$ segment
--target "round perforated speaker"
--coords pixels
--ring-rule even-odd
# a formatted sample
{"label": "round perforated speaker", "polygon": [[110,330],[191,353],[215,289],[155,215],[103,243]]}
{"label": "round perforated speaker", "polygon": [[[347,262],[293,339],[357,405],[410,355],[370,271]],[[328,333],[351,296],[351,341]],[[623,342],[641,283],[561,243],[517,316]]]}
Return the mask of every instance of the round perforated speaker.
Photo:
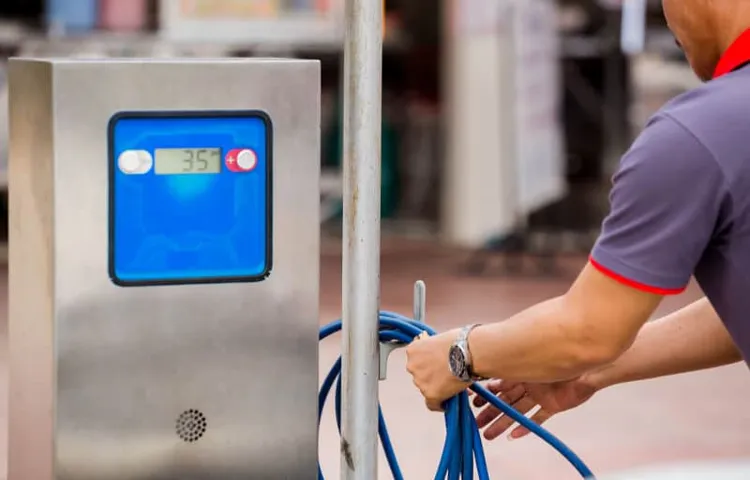
{"label": "round perforated speaker", "polygon": [[180,438],[186,442],[192,443],[200,439],[205,434],[207,426],[207,421],[205,415],[201,412],[195,409],[190,409],[180,414],[176,422],[176,432]]}

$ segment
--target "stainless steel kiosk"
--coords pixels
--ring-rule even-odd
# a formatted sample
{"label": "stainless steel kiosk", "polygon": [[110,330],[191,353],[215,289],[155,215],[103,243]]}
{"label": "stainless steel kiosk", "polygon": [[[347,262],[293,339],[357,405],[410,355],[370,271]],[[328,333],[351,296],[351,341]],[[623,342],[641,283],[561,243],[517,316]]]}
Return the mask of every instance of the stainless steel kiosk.
{"label": "stainless steel kiosk", "polygon": [[317,478],[317,434],[319,251],[319,149],[320,85],[318,62],[291,60],[70,60],[16,59],[10,65],[10,395],[9,480],[257,480]]}

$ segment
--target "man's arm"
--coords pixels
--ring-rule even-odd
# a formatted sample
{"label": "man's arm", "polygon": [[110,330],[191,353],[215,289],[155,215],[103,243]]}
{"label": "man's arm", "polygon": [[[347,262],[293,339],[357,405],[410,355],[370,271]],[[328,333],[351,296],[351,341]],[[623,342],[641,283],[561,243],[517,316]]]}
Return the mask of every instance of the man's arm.
{"label": "man's arm", "polygon": [[630,287],[607,276],[589,264],[585,267],[576,281],[565,295],[538,304],[503,322],[477,327],[469,336],[474,373],[487,378],[501,378],[507,381],[540,382],[551,382],[569,379],[611,363],[628,349],[663,297],[659,295]]}
{"label": "man's arm", "polygon": [[[682,292],[716,236],[730,228],[731,198],[724,173],[711,152],[692,132],[668,114],[659,114],[653,118],[624,157],[614,178],[610,196],[611,210],[603,224],[602,233],[592,251],[590,261],[566,294],[530,308],[506,321],[476,328],[468,337],[474,374],[522,382],[551,382],[570,379],[613,362],[629,348],[663,296]],[[407,367],[431,408],[466,387],[444,367],[452,344],[459,331],[454,331],[412,343],[407,350]]]}
{"label": "man's arm", "polygon": [[647,323],[638,335],[632,347],[613,363],[603,368],[586,375],[585,381],[598,390],[617,384],[660,377],[728,365],[741,361],[742,357],[740,353],[720,319],[708,300],[704,298],[682,309],[655,321]]}
{"label": "man's arm", "polygon": [[586,371],[612,362],[631,346],[638,333],[664,296],[683,292],[718,227],[724,224],[723,214],[728,196],[727,184],[722,171],[709,150],[679,122],[667,115],[660,115],[651,120],[624,158],[614,179],[610,196],[611,210],[603,224],[602,232],[592,252],[590,261],[569,291],[563,296],[534,307],[505,322],[476,330],[469,340],[478,375],[530,382],[557,381],[572,378]]}
{"label": "man's arm", "polygon": [[[538,304],[505,321],[477,327],[470,334],[468,340],[474,374],[489,378],[500,378],[507,382],[548,383],[571,379],[611,363],[631,346],[639,330],[648,319],[662,299],[661,295],[634,288],[608,276],[589,263],[565,295]],[[451,344],[458,335],[457,329],[436,336],[421,338],[411,343],[406,349],[408,370],[425,398],[429,410],[440,410],[442,402],[466,388],[466,384],[451,374],[446,365]]]}
{"label": "man's arm", "polygon": [[[707,299],[702,299],[680,310],[658,320],[647,323],[638,335],[632,347],[612,364],[568,382],[548,383],[524,383],[493,380],[486,385],[488,389],[510,403],[520,412],[526,414],[538,406],[540,407],[530,418],[538,424],[542,424],[557,414],[577,407],[588,400],[598,391],[617,384],[727,365],[741,360],[741,356],[719,318]],[[492,407],[487,407],[477,415],[477,425],[484,430],[484,437],[491,441],[510,429],[514,422]],[[529,433],[525,428],[518,426],[511,431],[512,438],[519,438]],[[488,404],[482,397],[474,397],[474,407],[483,407]]]}

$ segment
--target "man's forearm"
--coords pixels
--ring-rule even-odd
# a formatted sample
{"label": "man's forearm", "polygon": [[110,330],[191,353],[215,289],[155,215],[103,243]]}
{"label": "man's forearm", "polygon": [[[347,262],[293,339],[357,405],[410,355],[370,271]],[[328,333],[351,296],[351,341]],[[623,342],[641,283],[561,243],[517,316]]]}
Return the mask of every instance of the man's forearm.
{"label": "man's forearm", "polygon": [[510,381],[539,382],[552,382],[574,378],[586,372],[608,364],[627,348],[629,344],[614,356],[602,353],[605,349],[611,353],[611,347],[602,343],[601,331],[594,333],[596,328],[582,328],[575,312],[568,307],[565,297],[557,297],[535,305],[502,322],[484,325],[477,328],[470,334],[469,340],[474,370],[477,375],[490,378],[500,378]]}
{"label": "man's forearm", "polygon": [[738,362],[742,357],[709,301],[704,298],[674,313],[645,325],[631,347],[623,355],[610,365],[588,374],[586,379],[599,389],[617,384],[711,368]]}

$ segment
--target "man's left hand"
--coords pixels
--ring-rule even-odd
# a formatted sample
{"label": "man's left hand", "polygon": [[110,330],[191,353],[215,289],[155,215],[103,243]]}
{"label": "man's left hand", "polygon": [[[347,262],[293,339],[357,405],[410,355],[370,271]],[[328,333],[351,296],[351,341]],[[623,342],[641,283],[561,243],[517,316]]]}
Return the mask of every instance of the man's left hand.
{"label": "man's left hand", "polygon": [[442,403],[466,389],[471,384],[463,382],[453,375],[449,366],[449,352],[451,346],[459,334],[459,330],[453,330],[436,336],[421,336],[413,341],[406,349],[407,361],[406,370],[412,375],[414,383],[419,389],[425,398],[428,408],[433,411],[443,411]]}

